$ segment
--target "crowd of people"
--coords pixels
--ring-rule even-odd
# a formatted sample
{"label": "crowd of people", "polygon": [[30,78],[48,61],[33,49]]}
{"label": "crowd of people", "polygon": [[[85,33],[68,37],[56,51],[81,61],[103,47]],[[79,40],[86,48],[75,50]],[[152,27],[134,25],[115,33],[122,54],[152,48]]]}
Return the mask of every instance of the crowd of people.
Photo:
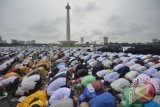
{"label": "crowd of people", "polygon": [[17,103],[16,107],[160,107],[160,56],[156,55],[146,54],[148,55],[138,54],[109,52],[93,51],[83,51],[79,48],[64,48],[42,47],[9,47],[7,48],[0,48],[0,100],[4,99],[10,94],[12,94],[12,97]]}

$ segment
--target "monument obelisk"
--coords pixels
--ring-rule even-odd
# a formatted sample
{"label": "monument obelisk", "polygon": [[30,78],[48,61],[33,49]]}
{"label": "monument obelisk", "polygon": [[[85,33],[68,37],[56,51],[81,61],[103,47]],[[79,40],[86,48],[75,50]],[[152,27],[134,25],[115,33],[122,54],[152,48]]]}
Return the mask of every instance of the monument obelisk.
{"label": "monument obelisk", "polygon": [[58,41],[64,46],[74,46],[74,44],[78,41],[71,41],[70,32],[70,11],[71,7],[70,6],[68,2],[65,8],[67,10],[66,15],[67,15],[66,20],[66,41]]}
{"label": "monument obelisk", "polygon": [[70,8],[69,3],[67,3],[66,10],[67,8],[67,13],[66,26],[66,40],[69,41],[70,41],[70,10],[69,12]]}

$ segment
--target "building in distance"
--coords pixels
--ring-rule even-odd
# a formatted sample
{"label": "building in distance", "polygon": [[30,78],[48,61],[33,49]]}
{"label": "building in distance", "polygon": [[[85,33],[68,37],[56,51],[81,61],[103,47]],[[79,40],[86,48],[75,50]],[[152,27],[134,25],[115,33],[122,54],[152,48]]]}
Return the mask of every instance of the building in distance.
{"label": "building in distance", "polygon": [[81,37],[81,44],[84,44],[84,37]]}
{"label": "building in distance", "polygon": [[13,39],[11,39],[11,44],[23,44],[21,45],[29,44],[36,44],[36,41],[34,40],[29,41],[25,41]]}
{"label": "building in distance", "polygon": [[21,44],[24,45],[25,43],[26,42],[21,40],[17,42],[19,43],[17,44]]}
{"label": "building in distance", "polygon": [[26,41],[26,44],[36,44],[36,41],[34,40],[30,40],[32,41]]}
{"label": "building in distance", "polygon": [[103,37],[103,45],[107,45],[108,43],[108,37]]}
{"label": "building in distance", "polygon": [[17,44],[18,42],[19,41],[15,39],[11,39],[11,44]]}
{"label": "building in distance", "polygon": [[156,39],[158,38],[153,38],[152,41],[153,45],[154,44],[160,43],[160,40]]}
{"label": "building in distance", "polygon": [[0,37],[0,44],[7,43],[7,41],[2,39],[1,35]]}

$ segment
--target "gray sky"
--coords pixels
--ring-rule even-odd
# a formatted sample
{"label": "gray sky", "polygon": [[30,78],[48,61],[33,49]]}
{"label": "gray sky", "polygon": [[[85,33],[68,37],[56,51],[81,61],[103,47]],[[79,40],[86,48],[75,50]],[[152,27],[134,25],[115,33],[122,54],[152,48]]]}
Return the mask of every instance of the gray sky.
{"label": "gray sky", "polygon": [[56,42],[61,40],[65,40],[66,22],[65,24],[66,15],[65,4],[69,1],[71,6],[70,17],[71,15],[71,40],[79,40],[82,35],[86,41],[99,41],[99,39],[105,36],[109,36],[109,42],[150,42],[152,38],[156,38],[160,39],[160,0],[4,0],[0,0],[0,34],[4,40],[10,41],[10,39],[27,40],[35,40],[38,42],[47,43],[51,43]]}

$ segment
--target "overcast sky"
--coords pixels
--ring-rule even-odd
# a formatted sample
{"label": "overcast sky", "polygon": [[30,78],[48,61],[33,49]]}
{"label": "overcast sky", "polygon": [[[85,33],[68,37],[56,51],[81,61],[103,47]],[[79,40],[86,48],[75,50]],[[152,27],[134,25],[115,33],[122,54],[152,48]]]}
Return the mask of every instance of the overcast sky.
{"label": "overcast sky", "polygon": [[65,6],[68,1],[70,2],[71,10],[70,9],[71,23],[71,39],[79,41],[80,37],[84,37],[85,41],[99,41],[102,37],[107,36],[109,37],[109,42],[151,42],[151,38],[156,38],[160,39],[160,0],[0,0],[0,34],[4,40],[10,41],[10,39],[25,40],[35,40],[38,42],[47,43],[51,43],[63,40],[65,40],[66,28],[66,13]]}

